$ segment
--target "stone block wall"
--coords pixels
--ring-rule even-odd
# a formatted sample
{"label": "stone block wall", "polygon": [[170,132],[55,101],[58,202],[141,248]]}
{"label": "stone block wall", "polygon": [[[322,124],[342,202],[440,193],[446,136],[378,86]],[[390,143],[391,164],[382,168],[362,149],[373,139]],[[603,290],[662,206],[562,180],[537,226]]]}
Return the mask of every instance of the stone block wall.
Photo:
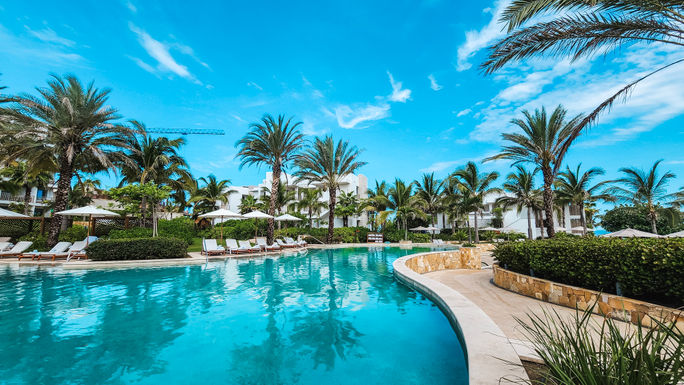
{"label": "stone block wall", "polygon": [[406,266],[417,273],[422,274],[434,271],[452,269],[481,269],[481,260],[480,255],[476,248],[462,248],[457,250],[441,251],[425,253],[416,255],[406,261]]}
{"label": "stone block wall", "polygon": [[547,302],[578,309],[585,310],[596,304],[593,312],[623,321],[650,326],[654,324],[654,319],[663,322],[669,322],[676,321],[678,328],[684,332],[684,312],[679,310],[616,295],[606,294],[591,290],[558,283],[513,272],[494,265],[493,267],[494,283],[500,287],[513,292]]}

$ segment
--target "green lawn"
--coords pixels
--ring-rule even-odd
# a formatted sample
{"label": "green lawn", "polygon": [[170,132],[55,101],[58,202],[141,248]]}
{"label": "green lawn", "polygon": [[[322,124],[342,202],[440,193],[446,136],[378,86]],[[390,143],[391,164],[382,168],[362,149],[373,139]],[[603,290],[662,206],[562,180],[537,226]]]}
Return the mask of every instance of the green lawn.
{"label": "green lawn", "polygon": [[187,251],[190,252],[200,252],[202,249],[202,238],[193,238],[193,241],[191,245],[189,246]]}

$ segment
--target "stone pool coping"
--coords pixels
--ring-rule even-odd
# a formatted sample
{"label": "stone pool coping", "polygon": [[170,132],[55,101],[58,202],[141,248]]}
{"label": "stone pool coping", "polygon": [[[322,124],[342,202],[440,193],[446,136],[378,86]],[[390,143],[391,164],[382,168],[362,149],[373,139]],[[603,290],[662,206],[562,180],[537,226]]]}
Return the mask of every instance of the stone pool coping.
{"label": "stone pool coping", "polygon": [[517,352],[503,332],[485,312],[459,292],[441,283],[424,276],[410,268],[407,262],[415,258],[428,259],[430,255],[439,255],[439,251],[414,254],[399,258],[393,262],[394,275],[399,281],[424,295],[436,304],[446,316],[460,339],[465,353],[468,370],[469,384],[474,385],[496,384],[524,380],[528,379]]}

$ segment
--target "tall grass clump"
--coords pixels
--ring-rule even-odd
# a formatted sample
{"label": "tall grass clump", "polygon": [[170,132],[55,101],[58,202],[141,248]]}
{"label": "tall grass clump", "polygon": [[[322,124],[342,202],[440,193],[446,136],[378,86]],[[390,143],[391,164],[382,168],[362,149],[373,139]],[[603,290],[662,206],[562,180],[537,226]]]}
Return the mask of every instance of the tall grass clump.
{"label": "tall grass clump", "polygon": [[677,329],[675,322],[665,323],[654,320],[653,329],[642,325],[625,324],[610,318],[598,321],[590,315],[593,308],[583,312],[578,310],[573,317],[561,316],[554,311],[541,314],[529,315],[529,320],[517,320],[537,353],[543,361],[547,370],[541,379],[533,380],[527,383],[538,384],[571,385],[652,385],[681,384],[684,379],[684,331]]}

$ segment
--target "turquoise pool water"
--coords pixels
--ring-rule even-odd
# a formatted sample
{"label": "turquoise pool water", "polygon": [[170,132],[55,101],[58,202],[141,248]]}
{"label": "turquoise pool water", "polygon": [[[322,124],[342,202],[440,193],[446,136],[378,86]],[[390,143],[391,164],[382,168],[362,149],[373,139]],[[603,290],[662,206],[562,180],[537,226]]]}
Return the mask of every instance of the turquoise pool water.
{"label": "turquoise pool water", "polygon": [[5,384],[449,384],[467,384],[467,373],[462,349],[445,316],[428,300],[394,280],[391,265],[395,258],[425,249],[404,250],[397,248],[355,248],[328,250],[311,250],[305,255],[247,260],[230,260],[198,266],[111,270],[67,271],[57,268],[0,268],[0,383]]}

